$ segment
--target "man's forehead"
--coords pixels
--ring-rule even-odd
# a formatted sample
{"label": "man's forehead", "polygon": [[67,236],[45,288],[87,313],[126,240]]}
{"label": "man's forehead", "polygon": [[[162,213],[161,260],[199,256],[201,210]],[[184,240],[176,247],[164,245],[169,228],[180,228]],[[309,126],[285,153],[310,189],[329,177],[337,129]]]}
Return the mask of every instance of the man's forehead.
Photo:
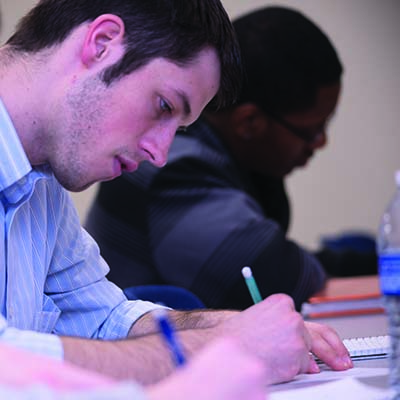
{"label": "man's forehead", "polygon": [[300,111],[286,114],[285,117],[301,122],[302,120],[306,125],[306,123],[315,125],[322,124],[331,118],[335,112],[341,89],[341,85],[340,82],[333,85],[328,86],[324,87],[320,87],[317,91],[316,95],[316,99],[313,105],[305,110]]}

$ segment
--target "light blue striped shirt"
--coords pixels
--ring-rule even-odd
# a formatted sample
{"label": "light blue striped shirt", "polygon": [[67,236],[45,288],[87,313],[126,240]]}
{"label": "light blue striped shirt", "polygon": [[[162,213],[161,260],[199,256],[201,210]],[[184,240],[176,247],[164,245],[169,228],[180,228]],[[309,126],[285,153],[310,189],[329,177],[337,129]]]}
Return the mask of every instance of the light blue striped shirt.
{"label": "light blue striped shirt", "polygon": [[80,389],[58,391],[41,384],[26,386],[20,386],[20,387],[2,384],[0,382],[0,398],[16,400],[102,400],[144,400],[148,399],[143,389],[133,383],[118,382],[112,385],[99,389]]}
{"label": "light blue striped shirt", "polygon": [[61,341],[55,335],[75,336],[104,339],[116,339],[126,337],[132,324],[145,313],[159,306],[141,301],[127,301],[122,291],[104,277],[110,269],[100,255],[98,246],[86,231],[81,227],[77,213],[69,194],[58,182],[48,167],[32,168],[23,149],[7,111],[0,99],[0,225],[4,227],[0,231],[0,310],[6,320],[0,318],[0,339],[19,345],[23,342],[23,346],[58,358],[62,357]]}

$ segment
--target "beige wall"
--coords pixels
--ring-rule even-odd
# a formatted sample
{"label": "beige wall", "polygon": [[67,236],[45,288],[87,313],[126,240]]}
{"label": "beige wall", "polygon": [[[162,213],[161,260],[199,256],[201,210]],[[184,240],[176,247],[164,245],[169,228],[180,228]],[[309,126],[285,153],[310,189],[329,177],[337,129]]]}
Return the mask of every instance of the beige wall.
{"label": "beige wall", "polygon": [[[334,233],[349,229],[365,229],[375,233],[381,213],[393,191],[393,174],[396,168],[400,168],[399,152],[400,146],[399,124],[400,86],[400,48],[398,41],[400,34],[400,2],[396,0],[297,0],[274,2],[263,0],[222,0],[230,15],[234,17],[254,8],[269,4],[287,5],[299,8],[323,27],[337,47],[345,66],[344,89],[337,113],[329,131],[329,146],[314,158],[306,170],[296,172],[287,179],[293,207],[293,220],[290,233],[293,238],[311,247],[315,247],[322,233]],[[0,0],[3,13],[3,30],[2,41],[10,34],[17,18],[36,2],[32,0]],[[85,192],[72,195],[83,219],[96,187]]]}
{"label": "beige wall", "polygon": [[2,28],[0,36],[0,41],[1,43],[11,34],[18,19],[37,2],[33,0],[0,0],[1,11],[2,15]]}

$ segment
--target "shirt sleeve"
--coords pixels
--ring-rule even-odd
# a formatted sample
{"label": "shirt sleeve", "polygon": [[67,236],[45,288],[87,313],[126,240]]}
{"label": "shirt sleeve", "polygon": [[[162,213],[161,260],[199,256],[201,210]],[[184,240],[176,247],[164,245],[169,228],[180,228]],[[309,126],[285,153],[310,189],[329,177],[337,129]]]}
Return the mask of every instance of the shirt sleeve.
{"label": "shirt sleeve", "polygon": [[14,328],[8,326],[4,317],[0,314],[0,340],[5,343],[18,348],[39,354],[45,355],[54,359],[61,360],[63,359],[63,347],[60,338],[55,335],[35,332],[36,331],[21,330]]}
{"label": "shirt sleeve", "polygon": [[57,233],[54,237],[54,242],[48,244],[51,251],[51,262],[46,278],[44,290],[49,309],[53,308],[58,310],[58,318],[51,332],[60,335],[77,336],[89,338],[108,339],[126,338],[133,323],[143,315],[159,306],[149,302],[139,301],[128,301],[122,290],[105,278],[109,270],[108,266],[100,254],[98,246],[88,233],[82,228],[76,210],[68,193],[61,188],[58,193],[61,212],[54,209],[52,213],[55,219],[51,225],[57,228]]}
{"label": "shirt sleeve", "polygon": [[[101,376],[93,375],[89,370],[85,376],[85,371],[72,365],[54,363],[51,359],[62,361],[62,347],[60,338],[55,335],[15,329],[8,326],[4,317],[0,313],[0,342],[4,343],[11,347],[7,351],[7,346],[2,348],[2,361],[4,365],[13,361],[11,368],[11,374],[0,383],[0,398],[40,400],[47,399],[67,400],[72,398],[86,400],[116,400],[121,399],[146,400],[147,398],[143,389],[133,381],[120,382],[103,384]],[[49,361],[44,358],[33,358],[28,353],[35,353],[49,357]],[[15,372],[18,368],[23,372],[16,381]],[[33,369],[38,362],[42,364],[35,375]],[[13,348],[18,348],[27,352],[14,352]],[[102,389],[94,389],[101,383]],[[6,381],[10,376],[13,384]],[[23,367],[18,367],[19,363],[24,363]],[[29,370],[34,374],[29,376]],[[53,368],[59,368],[55,372]]]}
{"label": "shirt sleeve", "polygon": [[[97,235],[114,272],[114,276],[126,265],[126,279],[154,279],[151,283],[160,282],[184,287],[195,293],[208,307],[243,309],[251,305],[252,301],[240,270],[247,265],[251,266],[263,297],[276,293],[286,293],[293,297],[298,310],[306,299],[323,287],[325,274],[318,260],[309,252],[287,238],[284,232],[278,224],[266,216],[258,203],[241,185],[241,179],[226,168],[191,156],[170,161],[166,166],[158,170],[147,164],[133,174],[125,175],[118,179],[104,184],[101,191],[104,198],[97,201],[97,209],[102,211],[92,223],[92,232],[102,224],[101,232],[97,229]],[[143,284],[147,282],[137,282],[129,284]],[[113,257],[118,250],[118,258]]]}
{"label": "shirt sleeve", "polygon": [[69,391],[58,391],[44,385],[40,384],[30,386],[14,387],[2,384],[0,384],[0,398],[9,398],[15,400],[68,400],[72,399],[77,400],[124,400],[128,399],[133,400],[149,400],[142,388],[135,384],[131,383],[117,383],[117,384],[101,389],[85,389]]}
{"label": "shirt sleeve", "polygon": [[250,265],[263,297],[276,293],[286,293],[292,297],[297,309],[313,294],[322,288],[325,280],[325,274],[319,262],[312,254],[288,239],[283,231],[277,223],[266,217],[258,203],[247,193],[239,188],[210,181],[206,178],[199,180],[199,174],[190,182],[181,174],[180,179],[176,179],[183,166],[166,171],[160,171],[158,178],[154,181],[149,198],[149,225],[154,260],[159,272],[165,280],[173,280],[173,284],[184,286],[196,293],[209,307],[243,309],[251,305],[252,301],[240,271],[245,265]]}

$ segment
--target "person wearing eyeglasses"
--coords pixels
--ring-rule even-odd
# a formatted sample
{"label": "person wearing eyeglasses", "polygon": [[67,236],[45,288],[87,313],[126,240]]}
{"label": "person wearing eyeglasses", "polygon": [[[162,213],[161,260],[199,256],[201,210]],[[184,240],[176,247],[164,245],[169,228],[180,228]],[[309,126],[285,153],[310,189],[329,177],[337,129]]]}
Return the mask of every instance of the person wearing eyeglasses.
{"label": "person wearing eyeglasses", "polygon": [[279,292],[290,294],[299,310],[302,303],[322,288],[326,279],[326,270],[316,256],[286,237],[291,214],[284,178],[294,170],[307,165],[315,153],[326,145],[329,122],[335,112],[341,90],[342,64],[332,42],[317,25],[297,10],[281,7],[263,7],[233,21],[240,45],[246,74],[240,98],[234,106],[213,111],[205,110],[199,120],[175,137],[166,167],[159,169],[147,164],[133,174],[127,174],[112,182],[102,183],[88,215],[86,227],[99,243],[103,255],[111,267],[109,278],[121,286],[166,283],[184,287],[197,294],[208,307],[244,309],[252,303],[240,272],[243,266],[250,265],[263,297]]}

